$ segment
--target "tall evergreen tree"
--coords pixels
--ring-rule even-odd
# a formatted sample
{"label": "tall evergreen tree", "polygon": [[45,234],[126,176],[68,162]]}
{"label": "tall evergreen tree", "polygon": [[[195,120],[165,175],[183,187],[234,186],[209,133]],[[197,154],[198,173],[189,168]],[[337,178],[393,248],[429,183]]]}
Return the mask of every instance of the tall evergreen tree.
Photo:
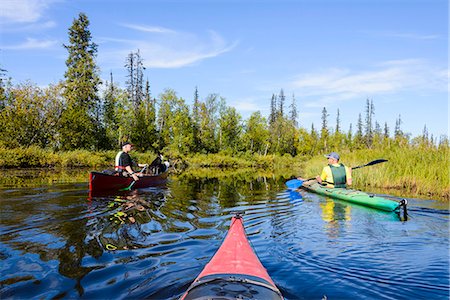
{"label": "tall evergreen tree", "polygon": [[370,148],[372,146],[373,138],[373,127],[374,107],[373,100],[371,100],[367,99],[366,104],[366,111],[365,134],[364,138],[365,140],[366,146]]}
{"label": "tall evergreen tree", "polygon": [[429,140],[429,136],[427,127],[425,124],[423,129],[422,136],[422,140],[424,144],[428,144]]}
{"label": "tall evergreen tree", "polygon": [[401,129],[401,123],[402,125],[401,116],[400,114],[397,120],[396,118],[395,130],[394,133],[396,139],[402,137],[403,133]]}
{"label": "tall evergreen tree", "polygon": [[286,98],[284,94],[284,90],[282,89],[281,88],[280,93],[278,99],[279,97],[279,106],[278,115],[282,117],[284,116],[284,112],[285,98]]}
{"label": "tall evergreen tree", "polygon": [[88,149],[98,148],[99,142],[104,138],[99,136],[99,133],[103,132],[98,116],[98,112],[101,106],[98,94],[98,88],[101,83],[98,73],[99,72],[95,62],[97,51],[97,45],[92,42],[92,38],[89,29],[89,21],[87,17],[84,13],[80,13],[78,17],[69,29],[69,44],[64,46],[68,51],[69,55],[66,61],[67,70],[65,73],[65,87],[64,96],[66,103],[65,108],[60,119],[59,128],[61,139],[61,148],[65,149],[90,148]]}
{"label": "tall evergreen tree", "polygon": [[329,115],[327,112],[326,107],[323,107],[322,112],[322,118],[321,116],[322,121],[322,125],[320,138],[322,149],[323,150],[326,152],[328,151],[328,142],[329,134],[328,123],[327,119]]}
{"label": "tall evergreen tree", "polygon": [[277,99],[275,95],[276,94],[272,94],[271,100],[270,111],[269,120],[269,124],[273,124],[275,121],[277,117]]}
{"label": "tall evergreen tree", "polygon": [[293,93],[292,98],[292,102],[290,106],[290,119],[292,122],[294,126],[294,127],[298,127],[298,120],[297,122],[298,115],[296,103],[295,96]]}
{"label": "tall evergreen tree", "polygon": [[358,117],[356,133],[355,134],[354,140],[354,144],[357,149],[361,147],[362,147],[363,141],[363,124],[361,114],[361,112]]}
{"label": "tall evergreen tree", "polygon": [[340,133],[340,113],[339,109],[337,109],[336,124],[335,133],[338,134]]}
{"label": "tall evergreen tree", "polygon": [[387,139],[389,138],[389,128],[387,122],[385,122],[384,131],[383,130],[384,138]]}

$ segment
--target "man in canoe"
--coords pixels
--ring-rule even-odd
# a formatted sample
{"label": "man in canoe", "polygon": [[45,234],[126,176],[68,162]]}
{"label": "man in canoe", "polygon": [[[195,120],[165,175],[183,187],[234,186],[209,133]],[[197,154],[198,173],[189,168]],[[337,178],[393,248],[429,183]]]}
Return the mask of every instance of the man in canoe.
{"label": "man in canoe", "polygon": [[[131,157],[128,153],[132,150],[133,145],[132,144],[128,142],[124,142],[123,144],[122,142],[122,151],[118,152],[115,159],[115,169],[120,175],[125,176],[132,176],[135,181],[139,180],[139,177],[143,175],[142,173],[138,172],[134,172],[133,167],[132,169],[133,163],[133,161]],[[138,164],[138,167],[146,167],[149,165],[145,164]]]}
{"label": "man in canoe", "polygon": [[345,188],[348,186],[352,185],[352,173],[350,168],[339,162],[340,158],[339,154],[335,152],[331,152],[331,153],[324,156],[328,159],[328,165],[323,168],[321,175],[316,177],[316,179],[319,183],[326,182],[328,187],[333,188]]}

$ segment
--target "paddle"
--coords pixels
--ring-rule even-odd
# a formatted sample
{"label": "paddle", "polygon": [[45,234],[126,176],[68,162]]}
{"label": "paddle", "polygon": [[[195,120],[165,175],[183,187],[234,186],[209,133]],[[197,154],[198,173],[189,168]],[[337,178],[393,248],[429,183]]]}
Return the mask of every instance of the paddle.
{"label": "paddle", "polygon": [[131,190],[131,189],[135,183],[137,181],[133,180],[129,186],[125,188],[121,189],[121,191],[127,191]]}
{"label": "paddle", "polygon": [[[136,182],[134,179],[132,183],[131,181],[131,184],[127,187],[120,190],[122,191],[127,191],[131,190],[131,189],[135,183]],[[143,173],[147,167],[149,165],[145,165],[141,171],[139,172],[142,173]]]}
{"label": "paddle", "polygon": [[[304,180],[294,179],[289,180],[285,183],[288,188],[294,190],[299,188],[304,182],[316,179],[315,177]],[[383,159],[377,159],[366,164],[354,167],[352,167],[352,170],[361,168],[381,163],[388,161],[389,160]]]}

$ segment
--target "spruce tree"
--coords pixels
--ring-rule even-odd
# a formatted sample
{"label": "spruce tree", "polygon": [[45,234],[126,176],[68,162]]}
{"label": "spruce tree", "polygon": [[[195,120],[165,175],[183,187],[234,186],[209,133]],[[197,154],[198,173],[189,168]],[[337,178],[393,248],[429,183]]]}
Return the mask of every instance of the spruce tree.
{"label": "spruce tree", "polygon": [[298,125],[297,119],[298,115],[296,104],[295,96],[293,93],[292,98],[292,102],[290,106],[290,119],[294,126],[295,127],[299,126]]}
{"label": "spruce tree", "polygon": [[282,117],[284,116],[284,110],[285,98],[287,97],[285,97],[283,89],[280,90],[279,101],[279,116]]}
{"label": "spruce tree", "polygon": [[327,119],[329,115],[327,112],[326,107],[323,107],[322,112],[322,118],[321,116],[322,121],[322,125],[320,138],[322,147],[323,150],[327,152],[328,150],[328,144],[329,132],[327,123],[328,123]]}
{"label": "spruce tree", "polygon": [[65,73],[65,90],[63,95],[65,100],[65,108],[61,116],[59,127],[61,139],[61,148],[65,150],[84,148],[87,149],[94,149],[99,147],[99,141],[104,138],[98,135],[102,131],[100,120],[98,120],[99,110],[101,106],[98,94],[98,88],[101,83],[98,73],[99,72],[95,62],[97,51],[97,45],[91,41],[92,39],[89,29],[89,21],[87,17],[84,13],[80,13],[78,17],[69,29],[69,44],[64,46],[68,51],[69,55],[66,61],[67,70]]}

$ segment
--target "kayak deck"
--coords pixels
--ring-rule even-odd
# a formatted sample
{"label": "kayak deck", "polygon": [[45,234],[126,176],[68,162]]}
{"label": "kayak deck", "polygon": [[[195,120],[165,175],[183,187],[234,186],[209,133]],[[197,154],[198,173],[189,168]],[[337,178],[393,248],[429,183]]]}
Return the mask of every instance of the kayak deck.
{"label": "kayak deck", "polygon": [[361,191],[343,188],[328,188],[319,184],[317,181],[303,182],[302,188],[308,191],[332,198],[341,200],[374,208],[385,211],[392,212],[399,212],[402,206],[406,207],[406,200],[396,201],[373,195]]}
{"label": "kayak deck", "polygon": [[246,236],[242,218],[239,214],[232,218],[230,228],[221,246],[209,262],[181,298],[182,300],[195,299],[283,299],[280,292],[253,250]]}

